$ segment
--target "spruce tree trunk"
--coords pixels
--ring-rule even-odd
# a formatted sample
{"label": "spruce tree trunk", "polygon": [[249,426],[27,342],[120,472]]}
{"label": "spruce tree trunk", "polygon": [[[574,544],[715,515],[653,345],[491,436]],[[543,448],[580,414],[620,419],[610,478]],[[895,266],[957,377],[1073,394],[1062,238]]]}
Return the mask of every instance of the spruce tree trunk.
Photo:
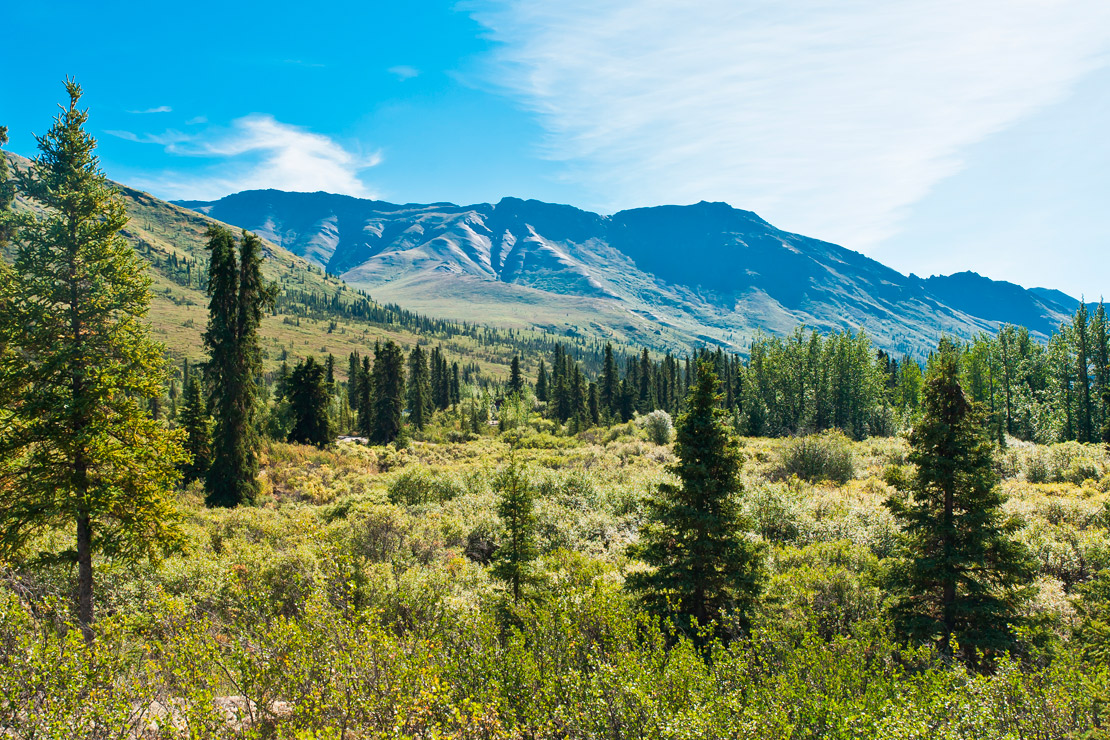
{"label": "spruce tree trunk", "polygon": [[82,513],[77,518],[77,556],[79,572],[78,585],[78,597],[79,619],[85,640],[91,643],[93,639],[92,625],[94,618],[92,552],[92,526],[90,516],[86,513]]}
{"label": "spruce tree trunk", "polygon": [[953,612],[956,600],[956,583],[955,574],[951,572],[952,549],[951,534],[953,528],[954,506],[954,492],[951,486],[947,486],[944,495],[944,524],[945,531],[942,542],[943,554],[945,565],[945,572],[942,595],[944,632],[942,639],[942,652],[947,655],[951,655],[951,637],[955,630],[954,616]]}

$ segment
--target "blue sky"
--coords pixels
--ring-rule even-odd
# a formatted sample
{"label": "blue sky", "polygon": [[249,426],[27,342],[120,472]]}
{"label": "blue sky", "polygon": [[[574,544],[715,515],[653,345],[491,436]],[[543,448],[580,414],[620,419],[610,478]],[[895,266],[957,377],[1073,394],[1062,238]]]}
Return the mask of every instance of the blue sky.
{"label": "blue sky", "polygon": [[1044,285],[1091,298],[1110,292],[1110,3],[1099,0],[705,0],[693,4],[650,0],[471,0],[460,3],[194,3],[184,7],[153,3],[22,3],[5,11],[0,83],[0,121],[11,128],[13,152],[33,154],[32,133],[46,130],[68,73],[83,83],[105,170],[114,178],[167,198],[213,198],[245,188],[320,189],[397,201],[491,202],[507,195],[567,203],[605,213],[636,206],[718,200],[752,210],[783,228],[856,248],[902,271],[925,275],[970,269],[1030,286]]}

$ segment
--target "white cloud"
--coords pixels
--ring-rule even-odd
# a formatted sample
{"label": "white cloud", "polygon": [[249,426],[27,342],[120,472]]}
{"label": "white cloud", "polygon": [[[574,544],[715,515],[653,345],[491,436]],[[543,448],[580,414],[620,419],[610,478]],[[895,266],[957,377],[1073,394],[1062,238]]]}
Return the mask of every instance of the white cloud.
{"label": "white cloud", "polygon": [[[329,137],[278,121],[270,115],[257,114],[234,120],[230,130],[215,134],[173,137],[166,135],[137,137],[133,134],[123,137],[138,141],[163,144],[167,152],[183,156],[216,159],[219,163],[192,173],[168,172],[152,178],[135,178],[138,186],[169,198],[212,199],[243,190],[269,188],[300,192],[323,191],[373,198],[376,194],[362,182],[358,173],[381,162],[381,153],[360,156],[349,151]],[[129,132],[113,132],[119,135]]]}
{"label": "white cloud", "polygon": [[416,77],[420,74],[419,70],[411,66],[405,65],[392,66],[387,70],[389,73],[394,75],[403,81]]}
{"label": "white cloud", "polygon": [[186,125],[194,125],[203,124],[209,122],[206,116],[201,115],[189,119],[186,121]]}
{"label": "white cloud", "polygon": [[1100,0],[706,0],[680,4],[667,0],[474,0],[468,8],[500,44],[489,70],[493,82],[532,108],[547,132],[546,155],[567,162],[567,175],[596,189],[600,206],[615,208],[720,199],[756,211],[778,225],[859,248],[870,247],[895,231],[904,211],[962,166],[961,155],[969,146],[1062,99],[1081,76],[1106,63],[1110,37],[1110,3]]}
{"label": "white cloud", "polygon": [[172,112],[173,109],[169,106],[163,105],[143,110],[132,110],[127,112],[134,114],[143,114],[166,113]]}
{"label": "white cloud", "polygon": [[106,130],[105,133],[132,142],[148,144],[155,144],[166,147],[170,147],[183,142],[189,141],[194,137],[175,130],[168,130],[161,134],[137,134],[133,132],[124,130]]}

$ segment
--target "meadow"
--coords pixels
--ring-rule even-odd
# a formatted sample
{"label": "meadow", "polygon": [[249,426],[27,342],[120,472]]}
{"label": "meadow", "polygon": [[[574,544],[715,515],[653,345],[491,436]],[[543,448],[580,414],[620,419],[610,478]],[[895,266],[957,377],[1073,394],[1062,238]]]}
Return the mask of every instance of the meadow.
{"label": "meadow", "polygon": [[[75,574],[58,556],[69,546],[65,531],[35,542],[0,574],[0,728],[10,737],[539,738],[1100,738],[1110,692],[1110,670],[1097,644],[1085,638],[1103,606],[1089,595],[1098,572],[1110,567],[1110,461],[1102,447],[1072,443],[1042,446],[1012,440],[995,458],[1012,516],[1039,565],[1026,648],[979,675],[925,647],[909,647],[893,638],[884,613],[883,575],[897,539],[897,526],[882,502],[905,484],[907,444],[897,437],[853,442],[835,433],[790,439],[745,438],[742,500],[751,536],[767,542],[769,575],[749,631],[707,646],[645,613],[622,586],[625,575],[642,565],[629,557],[651,490],[670,477],[671,446],[654,444],[639,421],[569,436],[535,415],[510,432],[462,433],[445,417],[400,448],[341,443],[325,450],[270,442],[264,450],[263,493],[258,506],[207,510],[197,483],[178,497],[187,545],[162,562],[132,565],[98,559],[98,638],[86,646],[70,612]],[[537,490],[539,559],[526,597],[515,603],[487,566],[504,533],[495,506],[498,477],[512,451]]]}

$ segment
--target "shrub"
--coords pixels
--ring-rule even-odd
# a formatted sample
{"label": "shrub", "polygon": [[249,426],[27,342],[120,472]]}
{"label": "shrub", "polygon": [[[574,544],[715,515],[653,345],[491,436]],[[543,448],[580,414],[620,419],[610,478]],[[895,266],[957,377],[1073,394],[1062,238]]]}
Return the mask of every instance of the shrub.
{"label": "shrub", "polygon": [[502,402],[498,411],[498,426],[499,432],[504,433],[511,430],[526,426],[531,413],[533,403],[531,398],[520,394],[512,394]]}
{"label": "shrub", "polygon": [[884,483],[898,490],[906,491],[912,481],[914,470],[913,466],[896,464],[889,464],[883,467],[881,476]]}
{"label": "shrub", "polygon": [[658,445],[666,445],[672,440],[674,431],[673,420],[668,412],[661,410],[655,410],[639,418],[638,422],[645,430],[650,441]]}
{"label": "shrub", "polygon": [[401,510],[387,505],[378,505],[364,508],[352,513],[349,519],[351,546],[356,554],[373,562],[388,562],[395,551],[399,550],[409,528],[409,524]]}
{"label": "shrub", "polygon": [[746,492],[743,498],[745,513],[751,519],[756,531],[767,541],[777,543],[798,543],[808,538],[812,533],[812,521],[804,510],[799,498],[787,485],[780,483],[772,483],[758,486]]}
{"label": "shrub", "polygon": [[1025,473],[1026,480],[1031,483],[1044,483],[1048,481],[1050,476],[1050,472],[1047,462],[1043,453],[1038,449],[1030,454],[1026,460]]}
{"label": "shrub", "polygon": [[1099,472],[1096,463],[1091,459],[1089,448],[1077,442],[1066,442],[1053,445],[1049,448],[1048,461],[1047,465],[1049,479],[1054,482],[1068,482],[1080,485],[1087,479],[1099,479]]}
{"label": "shrub", "polygon": [[465,488],[459,481],[439,471],[419,468],[402,471],[388,487],[388,496],[392,503],[413,506],[444,502],[465,493]]}
{"label": "shrub", "polygon": [[776,552],[774,559],[776,573],[769,582],[762,609],[764,619],[772,623],[795,629],[808,627],[816,630],[822,639],[828,640],[837,635],[849,635],[860,621],[879,618],[882,595],[879,585],[879,561],[868,549],[842,540],[815,544],[799,549],[787,547]]}
{"label": "shrub", "polygon": [[779,461],[771,476],[780,480],[794,476],[810,482],[831,481],[843,484],[855,476],[855,461],[851,449],[851,443],[841,432],[829,431],[821,434],[795,438],[787,443],[781,451]]}

